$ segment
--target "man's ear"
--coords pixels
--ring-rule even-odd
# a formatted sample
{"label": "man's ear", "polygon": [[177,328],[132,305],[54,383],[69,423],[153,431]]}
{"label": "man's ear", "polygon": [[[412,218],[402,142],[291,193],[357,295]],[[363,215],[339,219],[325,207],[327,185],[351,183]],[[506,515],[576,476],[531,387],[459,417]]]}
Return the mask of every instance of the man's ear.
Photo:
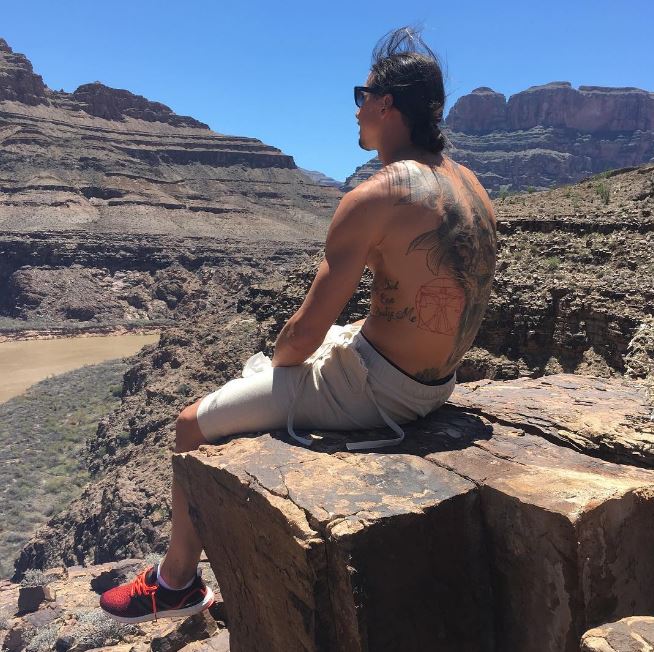
{"label": "man's ear", "polygon": [[387,94],[383,96],[382,101],[382,109],[386,111],[393,107],[393,99],[392,95],[388,94]]}

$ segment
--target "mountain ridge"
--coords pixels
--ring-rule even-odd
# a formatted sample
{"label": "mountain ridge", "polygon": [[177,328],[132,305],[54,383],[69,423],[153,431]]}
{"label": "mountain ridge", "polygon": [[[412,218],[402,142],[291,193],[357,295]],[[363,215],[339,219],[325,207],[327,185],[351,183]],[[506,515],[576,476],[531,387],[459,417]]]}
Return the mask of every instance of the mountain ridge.
{"label": "mountain ridge", "polygon": [[111,88],[98,82],[82,84],[73,93],[49,90],[26,56],[14,52],[4,39],[0,41],[0,146],[4,154],[0,162],[0,229],[13,232],[68,230],[122,233],[176,234],[190,236],[302,240],[320,238],[325,231],[329,217],[342,193],[337,189],[313,181],[298,169],[293,157],[252,137],[220,134],[194,118],[175,114],[168,106],[122,89]]}

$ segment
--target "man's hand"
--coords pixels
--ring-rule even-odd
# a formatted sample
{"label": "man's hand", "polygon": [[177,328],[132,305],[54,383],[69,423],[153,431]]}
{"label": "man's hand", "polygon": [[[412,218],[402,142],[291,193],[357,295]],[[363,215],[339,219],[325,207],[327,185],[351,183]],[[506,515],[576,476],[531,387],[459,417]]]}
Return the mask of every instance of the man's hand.
{"label": "man's hand", "polygon": [[382,199],[378,190],[379,184],[364,183],[343,196],[334,215],[328,231],[325,247],[325,254],[313,282],[301,307],[288,321],[278,337],[272,362],[273,367],[301,364],[320,346],[330,326],[334,323],[357,288],[365,267],[369,251],[380,239],[380,215]]}

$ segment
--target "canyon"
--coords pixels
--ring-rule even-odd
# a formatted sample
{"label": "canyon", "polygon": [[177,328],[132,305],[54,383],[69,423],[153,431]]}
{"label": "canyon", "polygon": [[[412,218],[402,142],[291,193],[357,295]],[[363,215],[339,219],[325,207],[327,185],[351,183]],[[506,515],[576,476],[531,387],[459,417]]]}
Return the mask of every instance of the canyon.
{"label": "canyon", "polygon": [[[313,432],[317,445],[309,452],[294,446],[283,432],[248,433],[173,459],[173,468],[192,498],[196,525],[206,545],[203,566],[226,596],[211,614],[173,626],[160,636],[148,626],[139,631],[81,639],[97,595],[166,550],[170,534],[171,455],[177,415],[188,404],[240,374],[245,361],[258,350],[271,356],[278,331],[301,304],[322,258],[325,231],[341,191],[299,171],[290,157],[254,139],[220,135],[156,102],[97,84],[84,85],[71,94],[50,91],[24,58],[0,40],[0,333],[9,338],[27,329],[70,334],[83,329],[149,327],[162,331],[158,341],[130,359],[119,390],[120,405],[102,417],[81,453],[90,478],[78,496],[34,533],[15,559],[13,578],[0,583],[0,633],[9,652],[25,649],[40,628],[64,649],[125,645],[127,650],[226,650],[226,624],[232,650],[253,650],[272,640],[279,650],[421,649],[436,637],[447,650],[481,649],[566,652],[625,631],[647,632],[651,601],[654,488],[654,164],[641,160],[651,156],[650,94],[635,90],[575,89],[560,83],[504,104],[490,89],[478,89],[451,114],[453,134],[467,134],[470,166],[493,191],[498,223],[498,262],[493,291],[479,335],[457,370],[459,384],[448,407],[412,425],[405,444],[387,454],[346,453],[343,433]],[[565,153],[582,131],[570,116],[601,105],[606,116],[579,148],[578,161]],[[368,269],[337,323],[350,323],[367,315],[372,277]],[[16,609],[34,573],[60,597],[40,601],[29,614]],[[552,148],[514,172],[542,135]],[[565,165],[550,167],[557,138],[564,138]],[[572,109],[544,111],[536,107],[566,97]],[[438,533],[452,531],[463,544],[457,547]],[[512,191],[533,184],[529,192],[498,192],[509,181]],[[591,148],[619,154],[595,159]],[[634,106],[639,106],[638,121],[627,122]],[[429,616],[439,604],[447,618]],[[624,142],[634,159],[620,158]],[[203,499],[202,487],[211,487],[211,500]]]}

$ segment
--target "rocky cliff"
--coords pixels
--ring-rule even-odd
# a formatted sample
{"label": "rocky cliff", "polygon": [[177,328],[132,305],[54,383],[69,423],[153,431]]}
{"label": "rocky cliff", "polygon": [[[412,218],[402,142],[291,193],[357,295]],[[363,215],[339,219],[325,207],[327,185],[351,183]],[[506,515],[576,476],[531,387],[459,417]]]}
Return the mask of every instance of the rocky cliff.
{"label": "rocky cliff", "polygon": [[[450,143],[448,153],[455,160],[472,169],[490,193],[513,192],[530,188],[541,189],[575,182],[602,171],[640,165],[654,159],[654,93],[636,88],[581,86],[577,90],[568,82],[552,82],[517,93],[506,100],[505,96],[487,87],[481,87],[458,99],[447,115],[444,131]],[[379,161],[375,159],[356,170],[345,182],[344,190],[350,189],[379,169]]]}
{"label": "rocky cliff", "polygon": [[451,109],[446,119],[446,124],[452,131],[473,134],[482,134],[494,131],[512,131],[527,130],[538,126],[563,128],[589,133],[616,133],[654,130],[654,93],[631,87],[616,87],[582,86],[575,90],[569,82],[553,82],[531,87],[510,97],[507,102],[504,95],[486,87],[481,87],[460,98]]}
{"label": "rocky cliff", "polygon": [[[594,430],[598,436],[618,426],[626,437],[642,434],[638,418],[648,415],[637,387],[620,380],[606,381],[561,374],[523,382],[458,385],[447,406],[410,427],[410,434],[399,450],[359,454],[345,451],[342,438],[318,431],[311,451],[290,443],[277,433],[240,438],[173,458],[174,472],[189,497],[191,513],[221,588],[230,620],[230,645],[233,650],[332,651],[336,652],[441,650],[445,652],[578,652],[580,638],[589,627],[654,610],[654,565],[650,552],[654,539],[654,470],[604,462],[543,440],[541,427],[550,420],[573,433]],[[479,387],[514,390],[502,419],[497,420],[492,401],[482,408]],[[574,410],[561,411],[561,400]],[[467,406],[460,405],[461,389]]]}
{"label": "rocky cliff", "polygon": [[301,248],[291,242],[274,240],[248,242],[235,238],[214,239],[164,236],[88,234],[82,240],[74,230],[0,234],[0,313],[11,317],[11,328],[0,329],[6,336],[22,322],[23,328],[62,329],[157,324],[190,315],[235,300],[241,290],[253,282],[275,277],[294,266],[300,259],[319,250],[320,242],[305,240]]}
{"label": "rocky cliff", "polygon": [[320,237],[340,194],[338,190],[316,183],[298,170],[291,156],[252,138],[219,134],[193,118],[176,115],[169,107],[124,90],[110,88],[98,82],[82,85],[72,93],[49,90],[24,56],[13,52],[4,40],[0,44],[0,230],[17,232],[72,229],[79,232],[172,234],[189,236],[234,237],[250,240],[275,238],[287,240]]}
{"label": "rocky cliff", "polygon": [[[654,167],[650,166],[590,180],[569,189],[530,193],[495,201],[499,230],[499,255],[495,287],[484,322],[476,340],[459,369],[460,382],[485,380],[499,381],[567,373],[612,379],[625,376],[639,382],[654,378],[653,277],[651,250],[654,244]],[[192,301],[177,316],[179,327],[164,331],[156,349],[143,352],[124,378],[121,407],[101,421],[96,437],[89,441],[88,462],[94,478],[80,499],[42,528],[24,549],[17,563],[17,579],[29,568],[52,565],[103,562],[165,549],[169,528],[169,472],[167,464],[177,414],[187,404],[238,374],[246,358],[259,349],[269,353],[280,327],[301,302],[315,272],[319,254],[286,270],[272,263],[260,269],[252,284],[243,283],[238,292],[217,283],[215,299],[198,310]],[[628,442],[605,439],[599,442],[576,427],[557,427],[555,418],[551,427],[538,432],[542,437],[610,461],[625,461],[642,466],[654,466],[651,426],[643,422],[641,435]],[[352,321],[365,315],[369,306],[370,275],[366,276],[338,322]],[[497,421],[508,421],[498,412]]]}

